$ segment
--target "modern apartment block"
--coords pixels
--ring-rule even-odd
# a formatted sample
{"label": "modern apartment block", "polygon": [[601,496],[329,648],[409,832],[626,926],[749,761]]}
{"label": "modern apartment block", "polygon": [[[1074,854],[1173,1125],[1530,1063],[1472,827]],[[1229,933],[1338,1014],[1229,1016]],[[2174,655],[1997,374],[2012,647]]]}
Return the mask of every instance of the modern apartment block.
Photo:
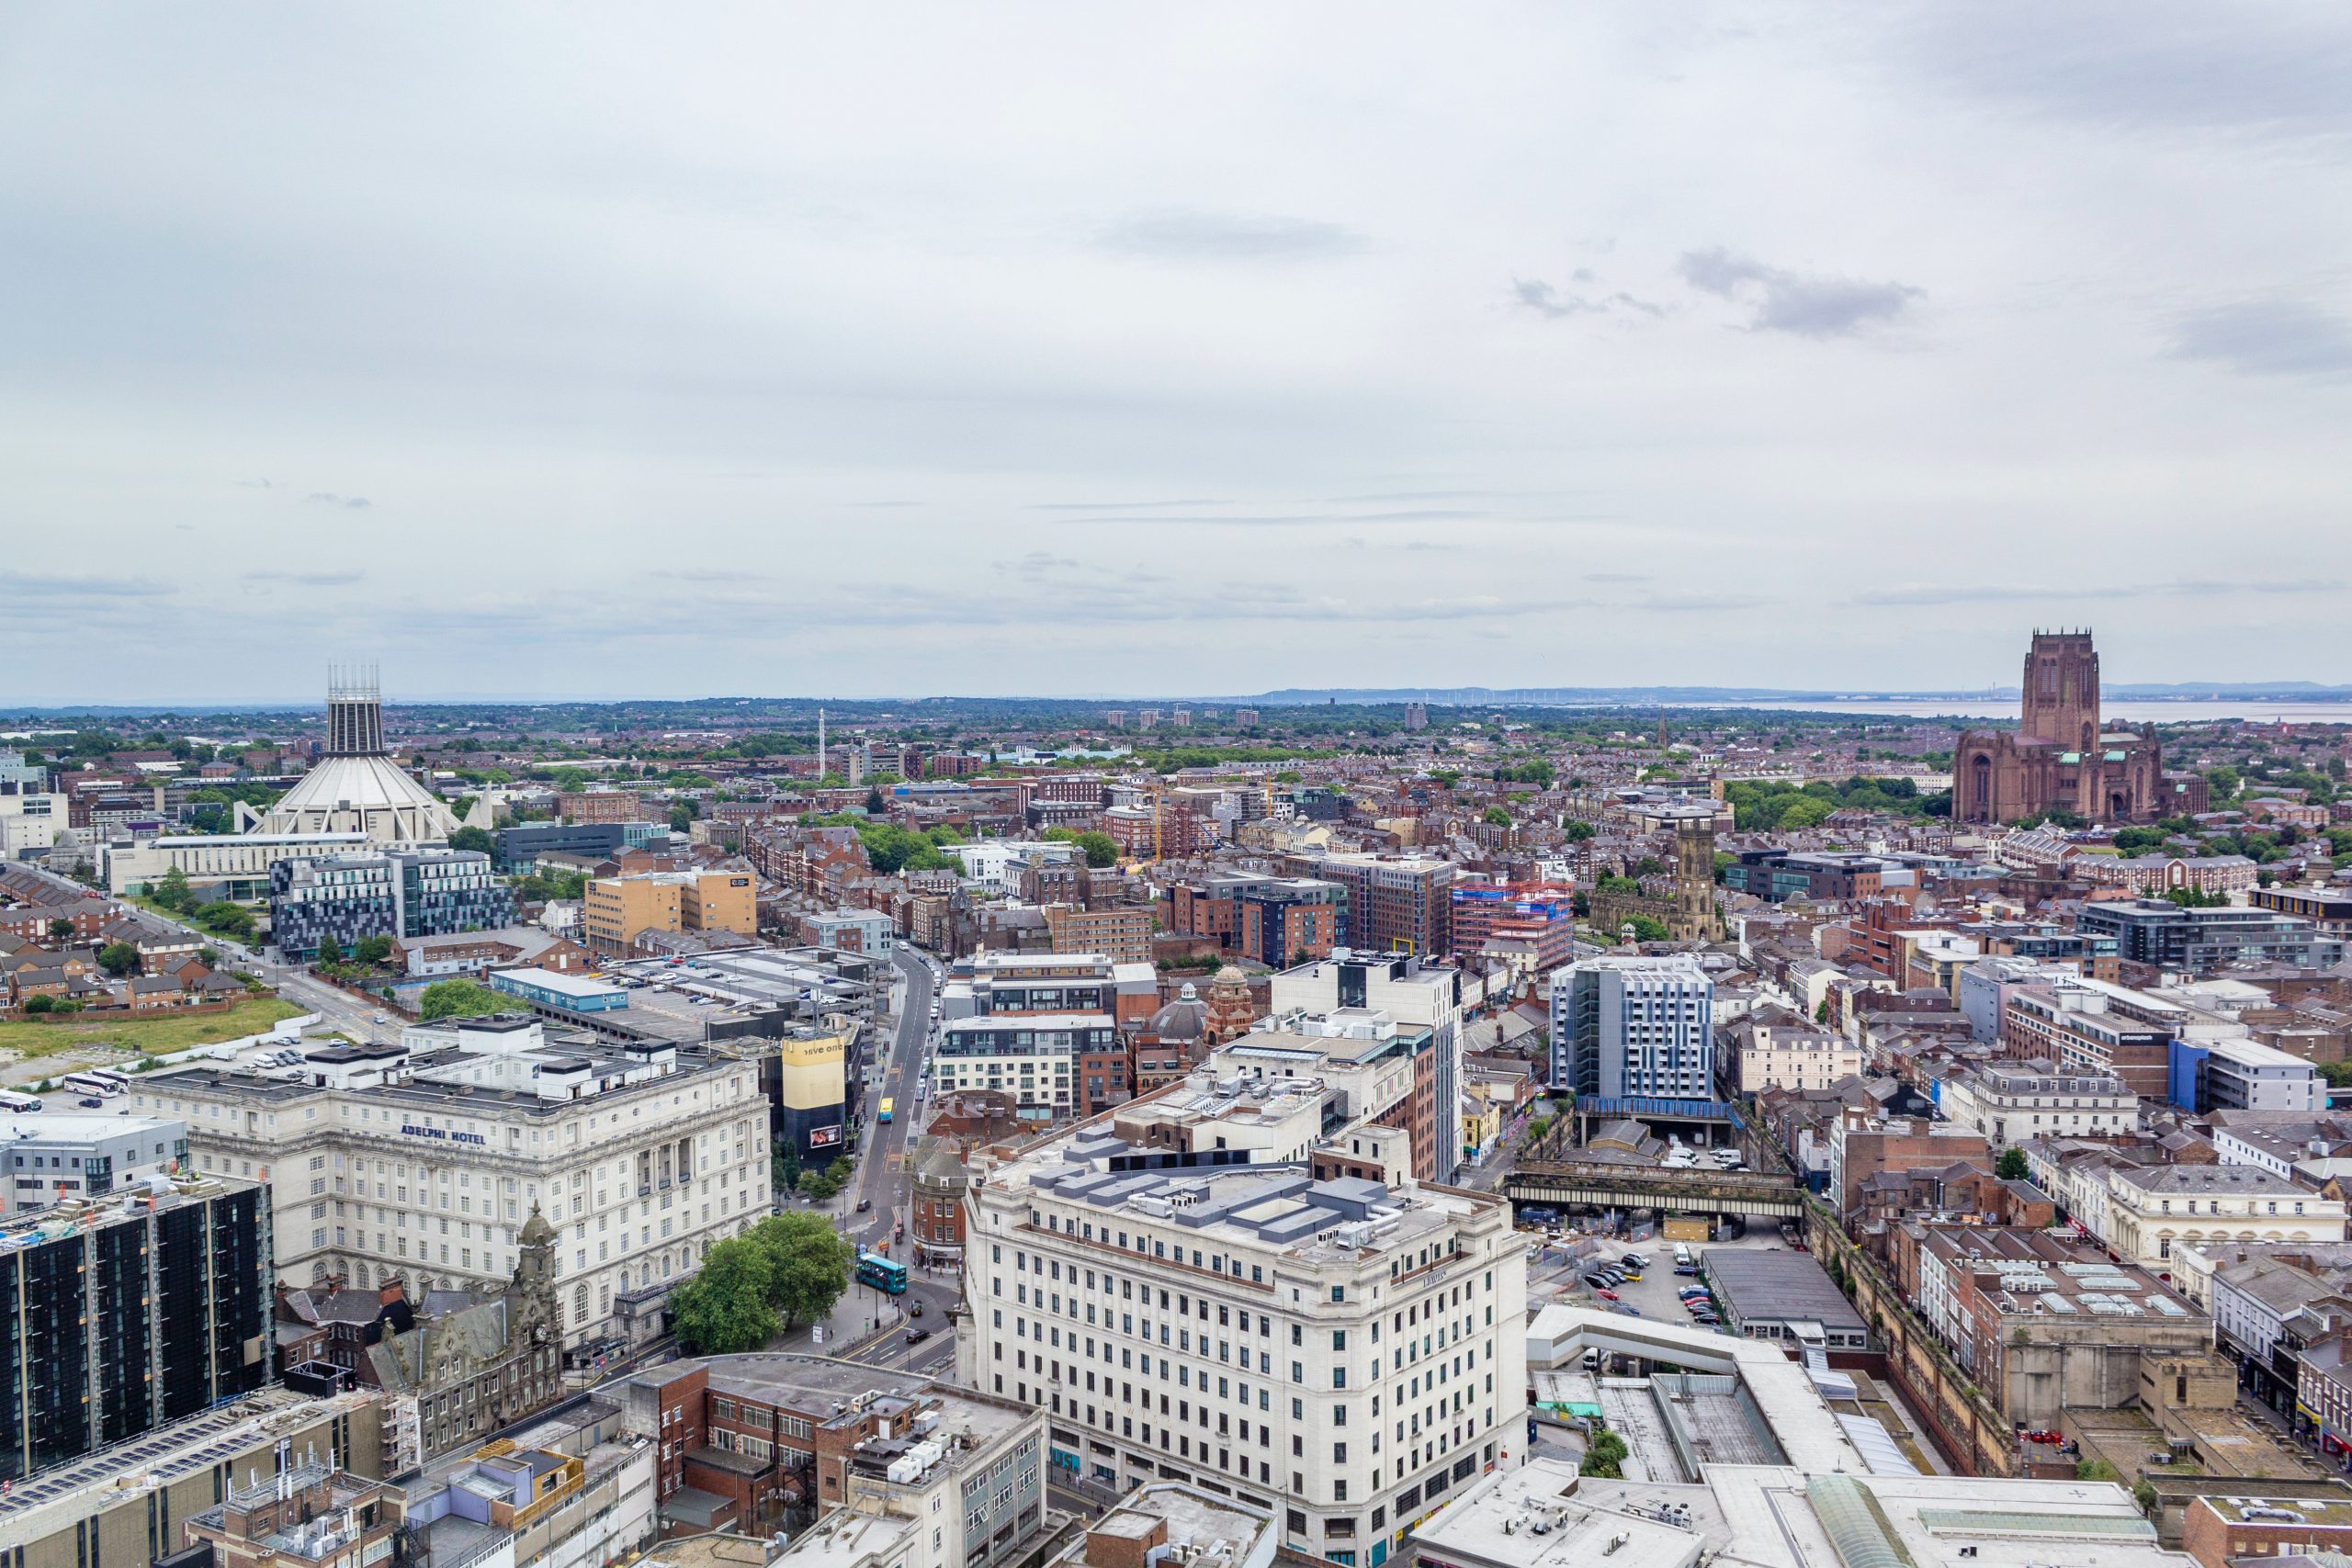
{"label": "modern apartment block", "polygon": [[1337,884],[1310,878],[1279,877],[1250,873],[1217,873],[1170,887],[1169,926],[1179,934],[1216,937],[1223,949],[1273,966],[1328,956],[1337,942],[1346,909],[1346,891]]}
{"label": "modern apartment block", "polygon": [[12,1393],[0,1423],[0,1482],[12,1482],[135,1438],[269,1382],[270,1224],[261,1187],[247,1181],[187,1180],[107,1201],[69,1226],[30,1218],[0,1232],[0,1380]]}
{"label": "modern apartment block", "polygon": [[2243,960],[2276,963],[2301,968],[2324,968],[2343,961],[2346,942],[2323,931],[2314,921],[2265,908],[2229,907],[2181,908],[2165,899],[2130,899],[2085,903],[2076,919],[2080,930],[2115,938],[2120,960],[2167,972],[2205,975]]}
{"label": "modern apartment block", "polygon": [[1461,1162],[1463,974],[1457,969],[1426,964],[1419,956],[1373,955],[1337,949],[1329,959],[1279,971],[1271,981],[1270,1002],[1273,1015],[1331,1015],[1346,1010],[1365,1010],[1384,1014],[1404,1029],[1427,1031],[1427,1043],[1415,1048],[1415,1092],[1411,1117],[1417,1177],[1425,1180],[1447,1180]]}
{"label": "modern apartment block", "polygon": [[1607,956],[1579,962],[1555,974],[1551,990],[1553,1081],[1587,1097],[1708,1100],[1713,1094],[1713,982],[1692,955],[1681,954]]}
{"label": "modern apartment block", "polygon": [[583,908],[583,926],[588,946],[597,956],[617,956],[630,953],[639,937],[646,932],[725,931],[749,937],[757,935],[756,877],[749,871],[661,872],[594,880],[587,885]]}
{"label": "modern apartment block", "polygon": [[17,1214],[83,1200],[99,1200],[183,1170],[188,1152],[187,1127],[177,1121],[118,1113],[51,1113],[10,1117],[0,1124],[0,1169],[6,1172],[6,1190],[0,1194],[0,1213]]}
{"label": "modern apartment block", "polygon": [[133,1111],[185,1119],[198,1170],[269,1182],[277,1278],[304,1287],[337,1276],[366,1287],[398,1273],[422,1296],[435,1288],[503,1290],[519,1261],[518,1235],[536,1209],[560,1231],[553,1259],[569,1344],[616,1334],[649,1338],[671,1290],[695,1271],[709,1244],[743,1230],[770,1211],[769,1113],[757,1060],[657,1043],[615,1046],[583,1037],[549,1039],[541,1021],[515,1013],[408,1027],[399,1043],[310,1049],[299,1071],[271,1077],[220,1063],[139,1076],[130,1096]]}
{"label": "modern apartment block", "polygon": [[1346,891],[1346,911],[1339,942],[1353,950],[1437,956],[1452,953],[1450,893],[1456,869],[1453,862],[1431,855],[1317,852],[1285,858],[1296,874],[1339,884]]}
{"label": "modern apartment block", "polygon": [[331,937],[346,953],[359,942],[375,936],[411,939],[498,928],[514,922],[513,892],[496,874],[489,854],[440,849],[396,849],[278,860],[268,869],[272,942],[288,956],[310,957]]}
{"label": "modern apartment block", "polygon": [[1049,904],[1043,910],[1054,949],[1057,953],[1102,953],[1115,963],[1150,963],[1152,956],[1153,915],[1147,908],[1116,907],[1090,910],[1068,904]]}
{"label": "modern apartment block", "polygon": [[1524,1253],[1504,1199],[1415,1182],[1313,1177],[1333,1090],[1319,1077],[1286,1077],[1223,1085],[1207,1066],[1173,1089],[1023,1149],[973,1184],[966,1256],[968,1315],[958,1331],[958,1381],[1046,1410],[1053,1448],[1105,1485],[1183,1481],[1274,1514],[1290,1551],[1345,1564],[1385,1563],[1424,1514],[1521,1446],[1526,1396]]}
{"label": "modern apartment block", "polygon": [[1551,971],[1572,959],[1574,887],[1560,884],[1456,883],[1450,889],[1453,953],[1461,955],[1490,955],[1521,962],[1536,974]]}
{"label": "modern apartment block", "polygon": [[1114,1018],[1102,1011],[967,1017],[946,1021],[933,1055],[933,1096],[971,1089],[990,1089],[1012,1096],[1023,1119],[1039,1122],[1071,1115],[1077,1106],[1075,1078],[1083,1058],[1122,1052]]}

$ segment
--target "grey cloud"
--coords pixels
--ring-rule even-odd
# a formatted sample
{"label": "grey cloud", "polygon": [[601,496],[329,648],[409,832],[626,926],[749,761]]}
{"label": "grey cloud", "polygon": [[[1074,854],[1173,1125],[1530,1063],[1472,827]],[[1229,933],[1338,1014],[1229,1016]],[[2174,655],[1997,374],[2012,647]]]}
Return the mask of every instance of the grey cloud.
{"label": "grey cloud", "polygon": [[363,570],[353,569],[307,571],[264,570],[249,571],[243,574],[244,581],[261,582],[283,582],[300,586],[316,587],[347,585],[363,581],[366,575]]}
{"label": "grey cloud", "polygon": [[[1511,290],[1520,305],[1553,320],[1585,314],[1602,314],[1627,309],[1657,319],[1665,315],[1664,307],[1621,290],[1598,299],[1566,293],[1543,279],[1515,279]],[[1588,269],[1578,269],[1572,280],[1589,283],[1593,276]]]}
{"label": "grey cloud", "polygon": [[997,571],[1016,573],[1026,577],[1036,578],[1056,570],[1073,571],[1081,570],[1081,563],[1072,557],[1056,555],[1043,550],[1034,550],[1016,559],[997,561],[991,564]]}
{"label": "grey cloud", "polygon": [[1512,287],[1513,292],[1521,305],[1550,319],[1558,319],[1600,309],[1579,297],[1564,294],[1549,283],[1539,279],[1515,279]]}
{"label": "grey cloud", "polygon": [[2245,375],[2336,377],[2352,370],[2352,323],[2302,301],[2279,299],[2247,301],[2193,312],[2178,320],[2168,355],[2177,359],[2211,362]]}
{"label": "grey cloud", "polygon": [[55,574],[10,572],[0,573],[0,593],[21,594],[40,600],[81,599],[101,600],[168,597],[177,591],[171,585],[143,579]]}
{"label": "grey cloud", "polygon": [[1492,515],[1485,511],[1449,509],[1421,509],[1351,514],[1297,513],[1111,515],[1056,519],[1062,523],[1164,525],[1306,526],[1322,525],[1385,525],[1439,521],[1468,521],[1487,519]]}
{"label": "grey cloud", "polygon": [[2093,586],[2041,587],[2020,584],[1951,585],[1917,584],[1867,591],[1854,596],[1850,603],[1867,607],[1925,607],[1971,604],[2219,597],[2238,594],[2292,595],[2335,592],[2345,587],[2339,579],[2289,579],[2248,581],[2187,580],[2153,583]]}
{"label": "grey cloud", "polygon": [[1285,261],[1338,258],[1365,250],[1364,237],[1337,223],[1293,217],[1180,211],[1132,216],[1105,227],[1099,235],[1100,243],[1114,253],[1173,261]]}
{"label": "grey cloud", "polygon": [[306,502],[351,509],[366,509],[372,504],[368,498],[356,496],[345,496],[332,492],[317,491],[305,496]]}
{"label": "grey cloud", "polygon": [[1216,505],[1224,503],[1214,498],[1190,498],[1174,500],[1098,502],[1074,502],[1034,503],[1032,511],[1080,513],[1114,511],[1129,512],[1168,507]]}
{"label": "grey cloud", "polygon": [[1584,574],[1584,581],[1598,583],[1639,583],[1653,581],[1649,574],[1617,572],[1591,572]]}
{"label": "grey cloud", "polygon": [[1901,283],[1873,283],[1826,276],[1796,274],[1718,247],[1683,254],[1677,270],[1692,288],[1750,306],[1749,330],[1781,332],[1815,339],[1848,336],[1901,316],[1924,291]]}
{"label": "grey cloud", "polygon": [[2255,15],[2226,7],[2154,5],[2134,7],[2128,28],[2115,26],[2115,14],[2098,7],[2019,6],[1992,16],[1980,8],[1919,11],[1905,51],[1927,75],[1975,97],[2014,103],[2032,111],[2098,128],[2217,129],[2293,137],[2344,135],[2352,131],[2352,102],[2343,85],[2352,75],[2352,45],[2335,7],[2280,8]]}
{"label": "grey cloud", "polygon": [[888,510],[916,508],[925,503],[914,501],[880,500],[851,502],[844,504],[853,509],[874,510]]}
{"label": "grey cloud", "polygon": [[266,489],[272,488],[272,481],[266,479],[254,479],[236,481],[240,488],[259,489]]}
{"label": "grey cloud", "polygon": [[1732,611],[1761,607],[1777,602],[1769,597],[1758,595],[1653,595],[1633,603],[1630,607],[1661,613],[1679,613]]}
{"label": "grey cloud", "polygon": [[684,582],[722,584],[770,581],[768,574],[729,568],[664,568],[652,570],[649,575]]}

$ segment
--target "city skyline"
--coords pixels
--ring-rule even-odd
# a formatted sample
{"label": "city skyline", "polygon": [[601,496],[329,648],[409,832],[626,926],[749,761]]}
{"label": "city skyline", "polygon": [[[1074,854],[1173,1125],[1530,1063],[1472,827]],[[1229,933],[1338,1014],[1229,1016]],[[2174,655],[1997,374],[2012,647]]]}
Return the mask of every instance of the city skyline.
{"label": "city skyline", "polygon": [[314,682],[187,658],[239,616],[400,670],[415,692],[688,695],[720,690],[1069,695],[1322,684],[1746,682],[1820,690],[1974,689],[2005,682],[2026,622],[2095,623],[2110,667],[2146,682],[2337,678],[2352,662],[2340,521],[2352,490],[2338,457],[2352,376],[2343,255],[2352,22],[2335,14],[2134,9],[2125,47],[2101,13],[1741,10],[1668,17],[1507,11],[1425,32],[1408,11],[1084,13],[1015,6],[904,29],[877,16],[707,15],[707,28],[582,10],[558,39],[498,15],[319,13],[298,31],[233,8],[127,30],[64,6],[17,13],[0,101],[0,390],[9,411],[0,648],[20,676],[0,700],[300,700]]}

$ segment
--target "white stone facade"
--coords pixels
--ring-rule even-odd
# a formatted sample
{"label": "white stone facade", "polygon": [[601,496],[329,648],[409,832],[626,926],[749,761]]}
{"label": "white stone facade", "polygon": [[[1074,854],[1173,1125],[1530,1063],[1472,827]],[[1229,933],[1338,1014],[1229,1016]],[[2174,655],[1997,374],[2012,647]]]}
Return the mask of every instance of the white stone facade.
{"label": "white stone facade", "polygon": [[668,1048],[618,1054],[605,1046],[548,1045],[536,1023],[504,1016],[410,1030],[410,1050],[317,1051],[282,1077],[203,1066],[134,1079],[132,1109],[185,1120],[197,1168],[271,1182],[277,1278],[301,1285],[339,1274],[364,1287],[397,1272],[411,1287],[503,1287],[516,1263],[515,1233],[536,1205],[559,1230],[557,1280],[568,1345],[614,1335],[643,1337],[667,1289],[692,1274],[710,1243],[745,1229],[771,1212],[768,1112],[754,1061]]}

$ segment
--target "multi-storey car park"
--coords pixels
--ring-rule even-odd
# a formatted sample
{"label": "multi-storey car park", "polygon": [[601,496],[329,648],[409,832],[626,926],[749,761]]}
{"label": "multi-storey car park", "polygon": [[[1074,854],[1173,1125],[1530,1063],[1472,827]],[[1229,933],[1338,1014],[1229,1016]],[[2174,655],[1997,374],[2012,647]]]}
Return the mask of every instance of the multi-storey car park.
{"label": "multi-storey car park", "polygon": [[1290,1548],[1346,1564],[1384,1562],[1416,1521],[1477,1473],[1509,1461],[1524,1411],[1524,1258],[1505,1201],[1395,1175],[1396,1186],[1359,1177],[1316,1180],[1312,1156],[1349,1117],[1340,1096],[1318,1077],[1218,1078],[1211,1067],[1162,1093],[1030,1145],[976,1177],[968,1195],[967,1314],[958,1332],[960,1382],[1046,1407],[1056,1463],[1113,1484],[1182,1480],[1275,1512]]}
{"label": "multi-storey car park", "polygon": [[756,1060],[657,1041],[625,1044],[549,1036],[537,1019],[504,1014],[409,1027],[399,1044],[317,1047],[283,1070],[210,1065],[139,1077],[132,1109],[182,1119],[199,1170],[270,1182],[277,1279],[304,1285],[338,1276],[365,1286],[399,1274],[415,1290],[503,1286],[518,1261],[517,1233],[536,1209],[560,1230],[555,1263],[566,1343],[651,1334],[670,1290],[693,1272],[711,1243],[747,1228],[771,1211],[768,1118]]}

